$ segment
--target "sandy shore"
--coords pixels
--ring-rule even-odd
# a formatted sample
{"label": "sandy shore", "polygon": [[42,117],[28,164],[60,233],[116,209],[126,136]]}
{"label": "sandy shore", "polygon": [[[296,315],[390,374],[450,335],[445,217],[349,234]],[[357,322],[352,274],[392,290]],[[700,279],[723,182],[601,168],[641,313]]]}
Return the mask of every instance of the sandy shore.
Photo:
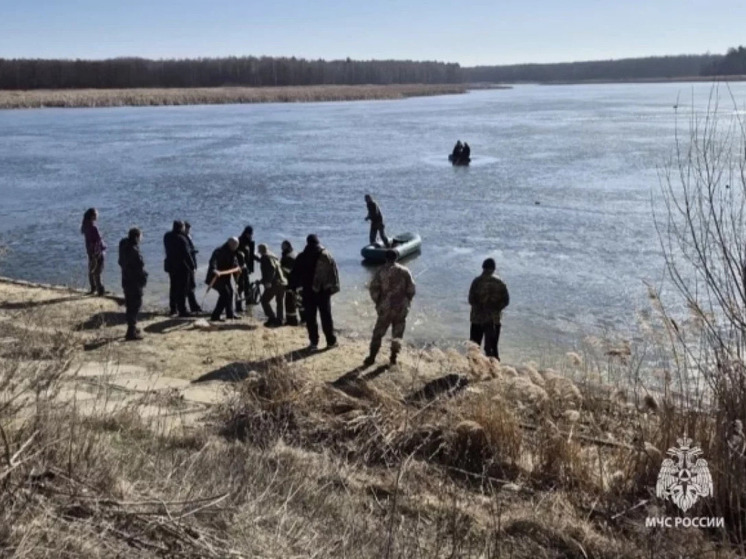
{"label": "sandy shore", "polygon": [[[139,325],[144,335],[144,341],[125,342],[124,308],[118,297],[90,297],[83,291],[35,284],[0,278],[0,308],[16,322],[31,322],[43,317],[44,324],[50,328],[73,331],[83,347],[86,360],[115,361],[143,367],[165,376],[190,380],[232,380],[233,376],[258,368],[265,362],[279,357],[287,359],[293,367],[302,367],[304,376],[319,381],[332,381],[356,369],[367,355],[368,341],[352,333],[340,339],[340,347],[324,351],[322,335],[321,351],[307,354],[303,351],[309,344],[305,327],[264,328],[265,317],[257,306],[240,320],[224,322],[207,328],[200,327],[206,320],[171,318],[160,313],[162,309],[144,307]],[[410,347],[402,351],[400,368],[407,369],[417,362],[421,374],[428,376],[437,375],[441,366],[423,367],[420,350]],[[382,365],[388,361],[388,347],[385,343],[377,360]]]}

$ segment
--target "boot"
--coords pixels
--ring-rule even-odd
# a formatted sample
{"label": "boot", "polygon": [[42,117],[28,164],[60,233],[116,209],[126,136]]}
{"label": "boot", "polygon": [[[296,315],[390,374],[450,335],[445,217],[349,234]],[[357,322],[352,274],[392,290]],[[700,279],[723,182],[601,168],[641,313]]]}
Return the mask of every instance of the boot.
{"label": "boot", "polygon": [[129,326],[126,333],[125,338],[127,341],[131,341],[142,340],[143,337],[139,330],[134,326]]}

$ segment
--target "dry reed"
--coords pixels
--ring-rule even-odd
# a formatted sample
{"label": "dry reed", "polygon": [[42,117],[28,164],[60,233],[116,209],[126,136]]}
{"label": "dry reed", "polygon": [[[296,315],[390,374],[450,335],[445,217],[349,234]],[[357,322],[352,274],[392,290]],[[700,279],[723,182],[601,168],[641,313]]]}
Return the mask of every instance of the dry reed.
{"label": "dry reed", "polygon": [[341,85],[317,86],[257,87],[173,88],[57,90],[0,91],[0,109],[59,107],[65,108],[82,107],[154,106],[218,104],[317,102],[398,99],[409,97],[465,93],[466,89],[464,85],[408,84],[404,85],[376,85],[346,86]]}

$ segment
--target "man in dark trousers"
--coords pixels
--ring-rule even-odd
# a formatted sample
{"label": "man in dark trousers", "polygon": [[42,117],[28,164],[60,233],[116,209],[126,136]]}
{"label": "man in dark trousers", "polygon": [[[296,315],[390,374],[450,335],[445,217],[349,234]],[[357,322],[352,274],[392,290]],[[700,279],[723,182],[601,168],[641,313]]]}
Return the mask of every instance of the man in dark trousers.
{"label": "man in dark trousers", "polygon": [[317,236],[312,234],[307,237],[307,244],[305,248],[298,256],[291,274],[289,285],[290,289],[302,288],[302,297],[307,330],[310,344],[308,348],[312,351],[318,350],[319,337],[317,317],[318,312],[328,348],[337,347],[337,339],[334,333],[334,328],[331,310],[331,296],[340,291],[339,277],[336,263],[329,251],[322,246]]}
{"label": "man in dark trousers", "polygon": [[128,231],[128,236],[120,241],[118,262],[121,268],[122,284],[125,299],[127,330],[125,340],[142,340],[141,331],[137,328],[137,316],[142,304],[143,290],[147,283],[148,274],[145,269],[143,260],[140,250],[142,235],[140,228],[133,228]]}
{"label": "man in dark trousers", "polygon": [[[260,260],[261,281],[264,289],[261,299],[261,303],[263,311],[268,320],[263,324],[267,327],[278,327],[283,325],[284,313],[285,294],[287,286],[287,280],[277,256],[270,252],[266,244],[259,244],[258,249]],[[276,300],[276,314],[272,309],[270,304],[273,298]]]}
{"label": "man in dark trousers", "polygon": [[369,240],[371,245],[375,244],[377,236],[379,233],[384,246],[389,247],[389,240],[385,234],[385,228],[382,213],[378,205],[369,194],[365,194],[365,200],[368,210],[368,214],[365,219],[366,221],[370,221],[370,229]]}
{"label": "man in dark trousers", "polygon": [[501,316],[503,309],[509,305],[510,300],[506,284],[495,274],[496,266],[494,259],[488,257],[483,263],[482,267],[483,271],[481,275],[474,279],[469,290],[468,301],[471,306],[471,313],[470,317],[471,325],[470,340],[480,346],[484,337],[485,343],[485,352],[487,356],[492,356],[499,360],[498,344],[501,328]]}
{"label": "man in dark trousers", "polygon": [[[287,289],[285,295],[286,326],[298,326],[301,321],[299,315],[300,308],[298,294],[295,290]],[[297,256],[293,249],[292,245],[289,240],[284,240],[281,245],[281,254],[280,263],[286,278],[290,278]]]}
{"label": "man in dark trousers", "polygon": [[163,238],[165,253],[164,269],[169,274],[170,282],[169,300],[170,306],[171,315],[178,313],[179,317],[191,317],[186,308],[186,301],[190,274],[196,269],[195,263],[186,237],[184,233],[184,225],[183,221],[175,220],[173,224],[172,230],[166,233]]}
{"label": "man in dark trousers", "polygon": [[247,305],[252,304],[250,293],[250,275],[254,273],[255,267],[254,263],[259,261],[259,256],[256,255],[255,246],[255,242],[253,238],[253,226],[247,225],[238,239],[239,243],[239,247],[237,253],[238,262],[242,270],[237,282],[238,288],[238,297],[236,307],[237,312],[243,312],[243,301],[245,300]]}
{"label": "man in dark trousers", "polygon": [[188,221],[184,221],[184,236],[185,234],[189,246],[189,250],[195,267],[189,275],[187,287],[187,297],[190,313],[201,313],[202,309],[197,301],[195,293],[196,285],[195,273],[197,268],[197,263],[196,256],[199,251],[196,249],[191,236],[191,225]]}
{"label": "man in dark trousers", "polygon": [[238,238],[231,237],[222,245],[213,251],[210,260],[206,279],[206,283],[218,292],[218,300],[211,316],[211,321],[218,322],[222,321],[221,315],[225,311],[227,319],[237,319],[234,313],[233,304],[233,296],[232,275],[241,272],[236,255],[239,244]]}

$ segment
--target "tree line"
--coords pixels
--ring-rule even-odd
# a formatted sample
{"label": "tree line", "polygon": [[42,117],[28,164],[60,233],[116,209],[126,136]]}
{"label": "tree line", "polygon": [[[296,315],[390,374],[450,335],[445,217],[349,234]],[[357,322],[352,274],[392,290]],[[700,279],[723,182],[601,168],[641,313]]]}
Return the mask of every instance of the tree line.
{"label": "tree line", "polygon": [[180,88],[234,86],[279,86],[383,84],[443,84],[464,82],[461,66],[455,63],[383,60],[357,61],[349,59],[328,61],[281,57],[249,57],[154,60],[139,58],[119,58],[103,60],[0,59],[0,89],[13,90],[105,88]]}
{"label": "tree line", "polygon": [[595,61],[543,64],[523,64],[500,66],[480,66],[463,69],[464,77],[469,82],[489,82],[504,83],[527,82],[571,82],[601,80],[618,81],[642,79],[678,78],[699,76],[703,68],[722,59],[722,55],[703,54],[705,55],[687,55],[635,58]]}
{"label": "tree line", "polygon": [[702,76],[733,75],[746,75],[746,48],[740,46],[737,48],[732,48],[728,50],[725,56],[712,62],[704,67],[702,71]]}
{"label": "tree line", "polygon": [[311,60],[293,57],[237,57],[157,60],[138,58],[118,58],[102,60],[27,59],[0,59],[0,90],[144,88],[178,88],[240,86],[260,87],[265,86],[430,84],[488,83],[613,81],[746,74],[746,48],[740,46],[729,50],[726,55],[683,55],[565,63],[462,67],[458,64],[433,61],[391,60]]}

